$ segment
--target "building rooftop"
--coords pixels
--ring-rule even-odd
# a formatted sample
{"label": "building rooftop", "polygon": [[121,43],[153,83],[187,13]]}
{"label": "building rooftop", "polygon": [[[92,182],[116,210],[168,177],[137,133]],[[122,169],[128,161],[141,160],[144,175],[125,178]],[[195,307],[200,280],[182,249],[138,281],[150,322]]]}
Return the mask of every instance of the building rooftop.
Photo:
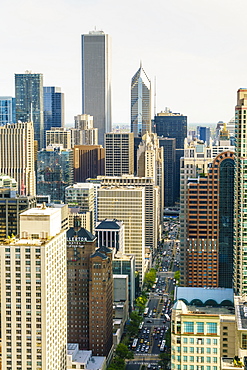
{"label": "building rooftop", "polygon": [[81,364],[85,364],[86,366],[85,368],[88,370],[100,370],[102,369],[105,362],[106,358],[102,356],[92,356],[92,351],[80,350],[79,349],[79,345],[76,343],[68,343],[67,346],[67,354],[71,356],[72,356],[72,362],[75,363]]}
{"label": "building rooftop", "polygon": [[25,211],[21,214],[21,217],[26,216],[50,216],[59,212],[60,212],[60,210],[56,208],[52,208],[44,206],[40,208],[32,208]]}
{"label": "building rooftop", "polygon": [[247,298],[246,296],[238,297],[240,296],[235,296],[235,303],[236,315],[238,330],[247,330]]}
{"label": "building rooftop", "polygon": [[234,302],[234,298],[233,289],[227,288],[208,288],[186,287],[175,287],[175,294],[174,299],[175,301],[179,300],[183,300],[187,305],[194,304],[199,305],[201,302],[201,305],[212,306],[216,305],[233,306]]}
{"label": "building rooftop", "polygon": [[93,241],[97,238],[94,235],[84,228],[79,228],[81,229],[77,230],[73,227],[67,231],[67,238],[74,238],[74,240],[89,242]]}
{"label": "building rooftop", "polygon": [[106,219],[102,221],[96,226],[95,230],[106,229],[120,229],[121,227],[121,223],[119,221],[115,220],[110,220]]}

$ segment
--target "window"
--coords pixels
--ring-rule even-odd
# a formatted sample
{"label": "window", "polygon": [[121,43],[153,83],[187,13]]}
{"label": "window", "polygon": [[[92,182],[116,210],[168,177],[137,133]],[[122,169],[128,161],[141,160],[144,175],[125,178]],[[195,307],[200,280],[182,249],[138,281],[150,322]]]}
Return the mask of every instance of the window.
{"label": "window", "polygon": [[194,322],[184,322],[184,332],[187,333],[194,333]]}
{"label": "window", "polygon": [[207,334],[217,334],[217,323],[208,323],[206,324],[207,326]]}
{"label": "window", "polygon": [[242,334],[242,349],[247,349],[247,334]]}
{"label": "window", "polygon": [[203,334],[204,332],[204,323],[202,322],[198,322],[196,323],[197,327],[197,333]]}

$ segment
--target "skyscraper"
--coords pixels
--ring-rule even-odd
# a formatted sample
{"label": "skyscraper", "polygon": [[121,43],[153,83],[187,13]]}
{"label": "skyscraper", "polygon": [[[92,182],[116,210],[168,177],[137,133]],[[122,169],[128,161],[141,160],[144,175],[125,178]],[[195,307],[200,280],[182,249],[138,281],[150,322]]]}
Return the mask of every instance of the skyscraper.
{"label": "skyscraper", "polygon": [[82,35],[82,114],[88,114],[93,116],[94,121],[94,125],[98,130],[99,145],[104,145],[104,133],[110,132],[112,128],[111,115],[111,37],[102,31],[92,31],[87,34]]}
{"label": "skyscraper", "polygon": [[105,149],[100,145],[75,145],[74,148],[74,182],[85,182],[87,178],[94,178],[100,175],[105,175]]}
{"label": "skyscraper", "polygon": [[50,130],[52,126],[53,127],[64,127],[64,93],[61,92],[61,88],[59,87],[44,87],[43,89],[44,105],[44,130]]}
{"label": "skyscraper", "polygon": [[145,131],[151,132],[151,83],[141,65],[140,67],[133,77],[131,81],[131,132],[134,132],[134,137],[142,136],[147,132]]}
{"label": "skyscraper", "polygon": [[[35,208],[23,212],[20,216],[20,239],[10,239],[0,244],[0,255],[1,267],[0,271],[1,285],[1,317],[2,363],[3,369],[8,370],[14,369],[19,370],[45,369],[60,370],[67,370],[66,358],[67,352],[67,298],[66,265],[66,232],[61,229],[61,209],[47,208],[39,209]],[[15,307],[14,314],[12,307]]]}
{"label": "skyscraper", "polygon": [[106,168],[105,168],[107,176],[120,176],[123,174],[128,174],[130,175],[134,173],[134,137],[133,133],[106,133],[105,136],[105,157],[106,161],[105,162]]}
{"label": "skyscraper", "polygon": [[235,116],[235,121],[236,139],[235,143],[236,147],[235,160],[235,210],[234,255],[234,284],[235,292],[239,295],[247,293],[247,173],[247,147],[245,143],[246,141],[246,125],[247,103],[247,89],[239,89],[237,93],[237,102]]}
{"label": "skyscraper", "polygon": [[0,126],[6,125],[8,123],[15,123],[16,121],[15,102],[15,98],[8,96],[1,96],[0,99]]}
{"label": "skyscraper", "polygon": [[18,191],[20,195],[36,195],[35,186],[34,155],[34,134],[33,125],[30,121],[25,123],[19,123],[6,125],[0,127],[0,173],[8,175],[14,178],[18,184]]}
{"label": "skyscraper", "polygon": [[16,121],[29,122],[33,122],[34,130],[34,140],[37,140],[39,148],[40,149],[44,147],[44,127],[43,104],[43,75],[37,73],[35,74],[30,71],[26,71],[26,73],[22,74],[15,74],[15,85],[16,107]]}

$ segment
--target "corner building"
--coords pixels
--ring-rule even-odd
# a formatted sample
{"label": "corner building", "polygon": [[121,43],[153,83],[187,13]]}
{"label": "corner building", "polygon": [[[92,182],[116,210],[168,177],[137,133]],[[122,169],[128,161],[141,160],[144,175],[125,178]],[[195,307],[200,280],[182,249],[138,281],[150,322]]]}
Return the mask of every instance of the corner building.
{"label": "corner building", "polygon": [[112,347],[113,339],[112,331],[113,309],[113,288],[112,265],[112,250],[106,247],[96,248],[96,244],[97,238],[86,230],[79,227],[70,228],[67,232],[67,272],[68,276],[67,281],[68,289],[68,342],[74,343],[78,343],[80,349],[88,350],[92,350],[93,354],[99,356],[107,356]]}

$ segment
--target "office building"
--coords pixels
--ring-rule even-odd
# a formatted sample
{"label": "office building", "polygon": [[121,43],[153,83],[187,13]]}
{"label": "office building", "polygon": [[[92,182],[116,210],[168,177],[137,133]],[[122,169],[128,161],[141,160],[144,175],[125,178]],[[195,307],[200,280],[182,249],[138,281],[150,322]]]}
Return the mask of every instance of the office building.
{"label": "office building", "polygon": [[100,145],[75,145],[73,151],[74,149],[74,182],[85,182],[87,178],[95,178],[99,175],[105,175],[105,149]]}
{"label": "office building", "polygon": [[43,113],[44,109],[43,90],[43,74],[33,73],[31,71],[27,71],[23,74],[15,74],[15,86],[16,108],[16,121],[27,122],[33,122],[34,132],[34,138],[38,143],[38,148],[40,149],[44,147],[44,117]]}
{"label": "office building", "polygon": [[126,174],[130,175],[134,174],[134,133],[106,133],[105,136],[105,166],[106,176],[121,176],[122,174]]}
{"label": "office building", "polygon": [[18,189],[16,181],[12,178],[8,176],[4,175],[0,175],[0,240],[4,240],[10,236],[19,236],[20,232],[20,213],[28,209],[32,208],[36,206],[36,196],[20,196],[17,192]]}
{"label": "office building", "polygon": [[51,129],[50,129],[45,132],[46,138],[46,147],[54,145],[62,145],[64,149],[70,149],[72,148],[71,143],[71,132],[70,130],[63,127],[51,127]]}
{"label": "office building", "polygon": [[232,288],[233,272],[233,231],[234,197],[234,153],[230,152],[223,152],[217,156],[209,166],[208,175],[201,174],[196,178],[189,178],[187,184],[187,211],[186,259],[186,264],[187,270],[185,276],[187,286],[194,286],[201,287],[205,286],[214,287]]}
{"label": "office building", "polygon": [[57,146],[54,144],[38,152],[37,157],[37,195],[50,195],[51,202],[60,201],[65,203],[65,188],[73,184],[73,150],[66,150],[61,147]]}
{"label": "office building", "polygon": [[146,132],[142,137],[142,140],[138,148],[137,153],[137,177],[149,177],[153,179],[155,185],[159,187],[160,191],[160,204],[161,218],[163,217],[164,201],[164,178],[163,155],[163,147],[159,147],[159,141],[157,135],[153,133]]}
{"label": "office building", "polygon": [[186,260],[187,227],[187,216],[188,212],[187,207],[187,184],[189,178],[197,178],[201,174],[207,175],[208,171],[208,164],[213,162],[212,153],[212,143],[209,147],[206,144],[199,141],[193,141],[189,143],[187,139],[185,139],[184,146],[184,155],[181,159],[180,170],[180,175],[181,179],[180,184],[180,217],[179,215],[180,223],[180,243],[181,259],[180,263],[181,273],[181,284],[182,286],[186,285],[185,281],[187,261]]}
{"label": "office building", "polygon": [[15,98],[8,96],[0,96],[0,126],[3,126],[9,123],[15,123],[16,121],[16,111]]}
{"label": "office building", "polygon": [[247,164],[247,148],[245,144],[246,136],[246,124],[247,102],[247,89],[239,89],[237,93],[237,103],[235,112],[236,132],[235,171],[235,200],[234,211],[235,215],[234,219],[235,221],[234,228],[234,288],[236,294],[241,295],[247,293],[247,218],[247,209],[246,205],[247,201],[247,178],[245,173]]}
{"label": "office building", "polygon": [[80,349],[90,349],[96,355],[107,356],[112,346],[112,325],[113,315],[112,311],[113,301],[112,253],[112,250],[106,247],[96,248],[96,237],[86,230],[80,227],[80,222],[75,222],[75,227],[69,229],[67,233],[67,245],[68,307],[68,341],[74,343],[78,343]]}
{"label": "office building", "polygon": [[95,201],[94,185],[89,183],[77,183],[67,187],[65,190],[65,201],[68,205],[69,208],[74,208],[75,206],[78,210],[79,208],[79,213],[85,213],[90,212],[90,230],[93,230],[94,226]]}
{"label": "office building", "polygon": [[180,181],[180,158],[183,157],[184,151],[183,153],[184,147],[184,141],[187,136],[187,116],[183,116],[182,114],[178,113],[172,113],[168,108],[163,112],[159,112],[154,118],[154,124],[156,132],[159,137],[170,138],[176,138],[176,165],[175,182],[175,186],[174,190],[175,200],[178,201],[180,196],[180,191],[179,187]]}
{"label": "office building", "polygon": [[61,88],[59,87],[44,87],[43,89],[44,107],[44,131],[50,130],[53,127],[64,127],[64,93],[61,92]]}
{"label": "office building", "polygon": [[86,229],[87,230],[92,233],[94,232],[92,225],[91,218],[92,220],[92,215],[90,211],[84,212],[80,212],[80,208],[78,207],[69,207],[68,212],[68,216],[69,228],[74,226],[75,222],[75,219],[79,220],[80,222],[81,227]]}
{"label": "office building", "polygon": [[79,130],[81,136],[79,142],[76,141],[78,140],[73,140],[75,141],[73,145],[98,145],[98,128],[94,128],[93,121],[93,117],[87,114],[82,114],[84,115],[78,115],[74,117],[75,121],[75,129],[72,129],[72,131],[77,131]]}
{"label": "office building", "polygon": [[122,175],[121,177],[105,176],[106,177],[98,176],[96,181],[101,181],[102,186],[141,187],[145,187],[145,246],[150,249],[152,254],[156,252],[158,241],[159,240],[160,226],[161,221],[160,216],[160,191],[159,187],[155,186],[153,179],[145,177],[135,177],[132,175]]}
{"label": "office building", "polygon": [[211,131],[209,127],[199,126],[197,126],[197,137],[200,141],[201,140],[206,143],[209,144],[209,143],[211,136]]}
{"label": "office building", "polygon": [[18,193],[21,195],[35,195],[36,193],[35,184],[34,157],[34,132],[32,122],[22,123],[11,124],[4,126],[0,126],[0,173],[13,177],[18,182]]}
{"label": "office building", "polygon": [[[233,367],[226,367],[222,364],[229,362],[230,357],[232,360],[238,351],[236,340],[236,320],[234,312],[234,308],[233,293],[232,289],[217,289],[183,288],[183,295],[175,293],[175,303],[172,310],[171,339],[172,346],[171,355],[171,369],[204,369],[213,370],[226,369],[230,370]],[[179,299],[176,298],[177,295],[182,297]]]}
{"label": "office building", "polygon": [[27,370],[40,369],[67,370],[67,293],[66,270],[66,232],[61,230],[61,214],[59,209],[45,208],[40,209],[34,208],[23,212],[20,216],[20,239],[9,239],[0,245],[1,277],[1,328],[2,350],[2,365],[4,370]]}
{"label": "office building", "polygon": [[103,186],[98,189],[98,220],[102,221],[105,219],[118,219],[124,223],[125,233],[125,253],[134,255],[136,259],[136,268],[140,275],[141,282],[143,281],[145,270],[145,194],[145,187]]}
{"label": "office building", "polygon": [[130,254],[123,254],[119,251],[118,253],[114,255],[113,262],[113,274],[122,275],[126,275],[128,276],[129,304],[129,309],[130,313],[133,310],[134,306],[134,301],[136,297],[135,280],[135,256]]}
{"label": "office building", "polygon": [[111,104],[111,40],[110,36],[102,31],[92,31],[87,34],[82,35],[82,114],[88,114],[94,117],[94,127],[98,129],[98,139],[100,145],[104,145],[104,134],[112,131]]}
{"label": "office building", "polygon": [[163,148],[163,162],[164,170],[163,168],[164,186],[164,207],[174,206],[176,201],[175,197],[176,165],[176,138],[159,138],[159,146]]}
{"label": "office building", "polygon": [[168,109],[159,113],[154,117],[154,121],[156,132],[159,137],[163,137],[174,138],[176,139],[176,149],[184,149],[184,140],[187,136],[187,117],[179,113],[173,113]]}
{"label": "office building", "polygon": [[144,70],[140,64],[140,67],[132,78],[131,83],[131,132],[133,132],[135,137],[141,137],[147,132],[145,131],[151,132],[151,83]]}

